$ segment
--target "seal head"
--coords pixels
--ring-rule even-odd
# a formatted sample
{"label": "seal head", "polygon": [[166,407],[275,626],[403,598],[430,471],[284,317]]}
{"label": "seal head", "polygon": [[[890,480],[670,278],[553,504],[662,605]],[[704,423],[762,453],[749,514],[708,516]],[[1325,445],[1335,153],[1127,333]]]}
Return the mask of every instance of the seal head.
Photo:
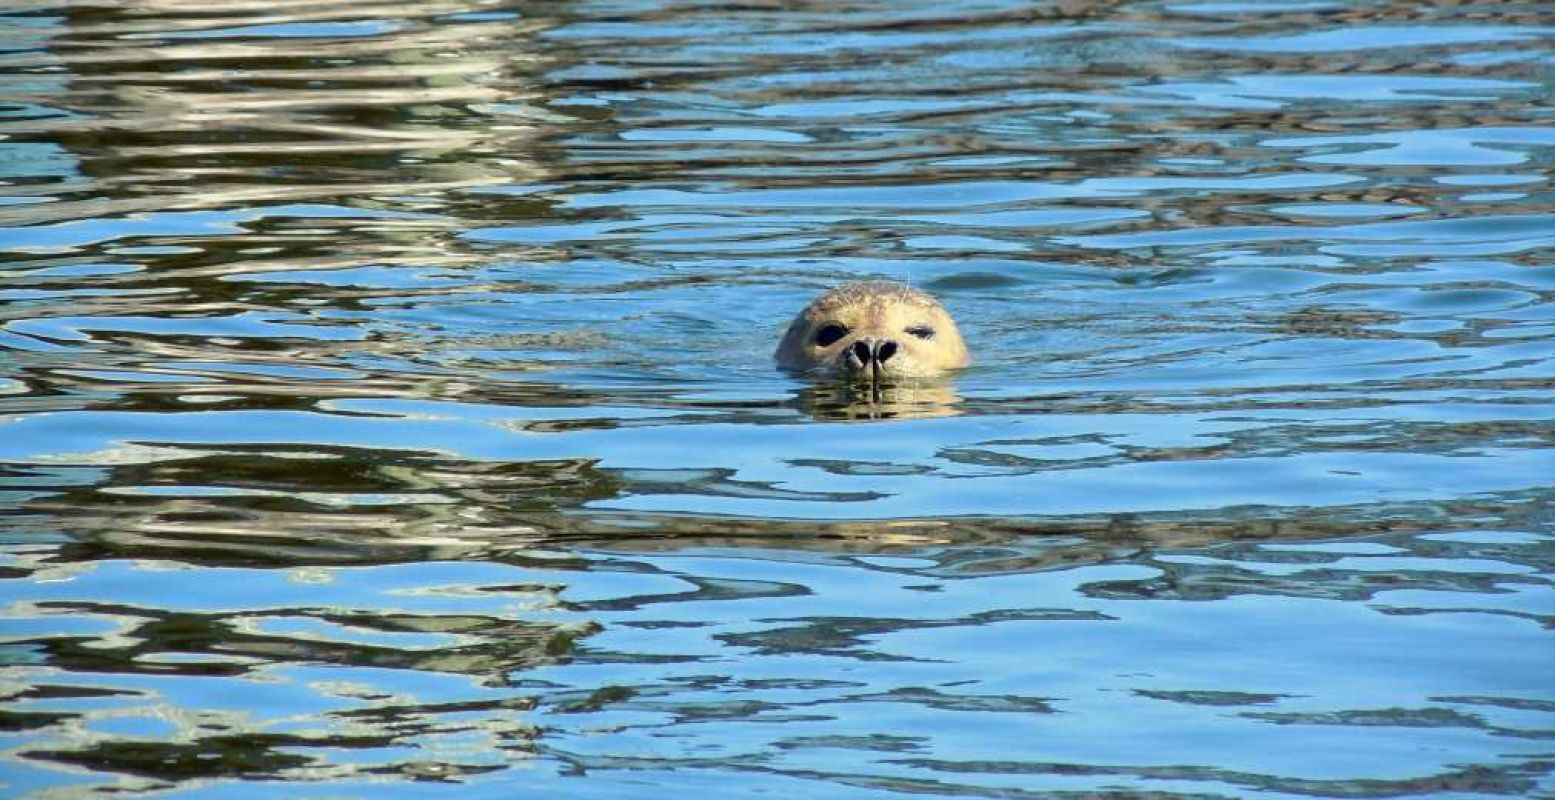
{"label": "seal head", "polygon": [[969,354],[953,319],[932,296],[900,283],[885,281],[868,281],[844,285],[817,298],[793,320],[773,356],[781,369],[816,377],[842,377],[881,383],[896,379],[929,377],[970,364]]}

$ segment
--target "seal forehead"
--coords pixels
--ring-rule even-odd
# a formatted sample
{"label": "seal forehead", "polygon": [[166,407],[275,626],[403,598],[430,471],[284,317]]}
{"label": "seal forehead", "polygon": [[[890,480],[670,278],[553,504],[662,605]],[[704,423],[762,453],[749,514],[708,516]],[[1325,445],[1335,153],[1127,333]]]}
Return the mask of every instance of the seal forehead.
{"label": "seal forehead", "polygon": [[939,304],[932,296],[901,283],[889,281],[865,281],[851,284],[831,290],[814,301],[808,309],[813,313],[823,313],[858,305],[907,304],[928,308],[938,308]]}

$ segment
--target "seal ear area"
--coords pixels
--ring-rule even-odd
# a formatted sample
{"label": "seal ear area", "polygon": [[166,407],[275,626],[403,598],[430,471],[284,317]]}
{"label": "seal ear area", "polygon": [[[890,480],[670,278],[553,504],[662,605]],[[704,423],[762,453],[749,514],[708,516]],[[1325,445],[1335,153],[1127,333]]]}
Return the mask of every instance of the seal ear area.
{"label": "seal ear area", "polygon": [[808,307],[791,321],[773,354],[773,358],[780,369],[792,372],[808,372],[816,366],[816,338],[820,331],[810,307]]}
{"label": "seal ear area", "polygon": [[826,365],[831,360],[825,352],[844,343],[853,332],[847,324],[833,320],[816,320],[811,314],[805,313],[794,319],[788,328],[774,353],[774,360],[781,369],[795,372],[814,373],[818,367]]}
{"label": "seal ear area", "polygon": [[970,365],[972,360],[955,320],[943,307],[936,303],[927,313],[908,318],[902,328],[900,340],[911,347],[916,358],[943,370],[962,368]]}
{"label": "seal ear area", "polygon": [[947,312],[944,312],[944,319],[935,329],[934,337],[931,341],[942,349],[944,356],[944,367],[952,369],[964,368],[971,365],[972,359],[969,351],[956,323]]}

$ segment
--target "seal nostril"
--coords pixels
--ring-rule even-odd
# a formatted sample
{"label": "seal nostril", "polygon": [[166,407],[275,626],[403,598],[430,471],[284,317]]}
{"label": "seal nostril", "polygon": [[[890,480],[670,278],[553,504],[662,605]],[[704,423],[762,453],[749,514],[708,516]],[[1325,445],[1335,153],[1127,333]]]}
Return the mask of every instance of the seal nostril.
{"label": "seal nostril", "polygon": [[875,359],[882,364],[891,358],[897,352],[898,346],[894,341],[886,341],[877,345],[875,352]]}
{"label": "seal nostril", "polygon": [[866,366],[871,363],[872,355],[869,343],[862,341],[857,341],[851,347],[851,351],[861,364]]}

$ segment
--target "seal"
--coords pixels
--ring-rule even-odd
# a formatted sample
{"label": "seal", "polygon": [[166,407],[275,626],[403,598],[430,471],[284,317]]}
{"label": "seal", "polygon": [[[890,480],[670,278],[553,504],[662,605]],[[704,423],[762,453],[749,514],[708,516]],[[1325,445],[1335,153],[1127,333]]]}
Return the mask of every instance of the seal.
{"label": "seal", "polygon": [[773,357],[781,369],[818,378],[842,377],[880,384],[894,379],[931,377],[970,364],[968,351],[953,319],[932,296],[903,284],[889,281],[855,282],[827,292],[810,303],[790,324]]}

